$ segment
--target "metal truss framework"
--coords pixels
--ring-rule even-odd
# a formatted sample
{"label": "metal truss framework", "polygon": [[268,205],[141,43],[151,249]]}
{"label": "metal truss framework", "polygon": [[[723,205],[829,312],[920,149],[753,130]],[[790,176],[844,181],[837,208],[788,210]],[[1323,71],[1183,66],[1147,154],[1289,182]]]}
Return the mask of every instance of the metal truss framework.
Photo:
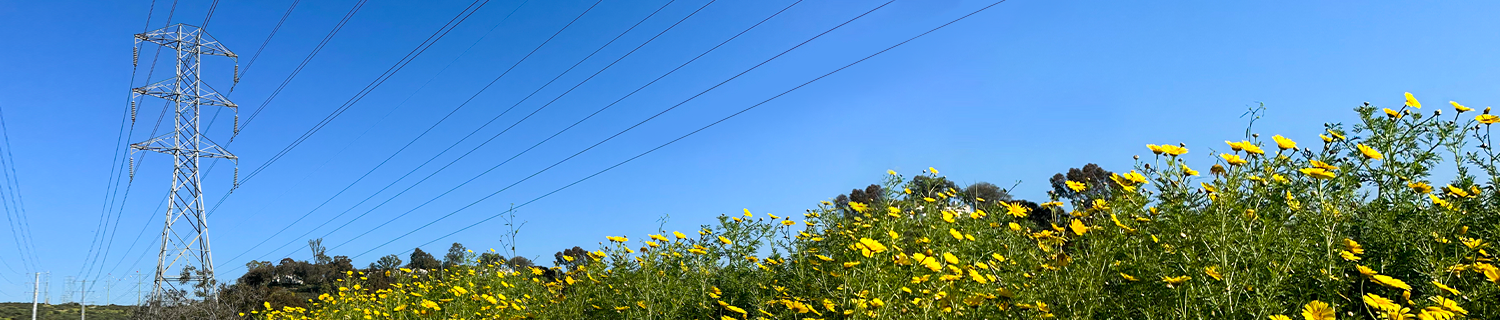
{"label": "metal truss framework", "polygon": [[[237,162],[237,157],[206,138],[200,130],[200,106],[226,107],[237,112],[237,106],[201,80],[201,57],[206,56],[222,56],[237,60],[237,56],[199,27],[183,24],[177,24],[135,35],[137,47],[143,42],[157,44],[175,52],[175,77],[132,89],[132,101],[143,96],[148,96],[163,99],[174,105],[174,128],[172,132],[130,145],[132,151],[151,151],[171,155],[174,160],[174,170],[164,227],[161,234],[161,244],[152,292],[153,301],[160,301],[166,293],[191,291],[211,294],[216,285],[201,183],[200,158],[225,159]],[[177,288],[189,283],[191,287]]]}

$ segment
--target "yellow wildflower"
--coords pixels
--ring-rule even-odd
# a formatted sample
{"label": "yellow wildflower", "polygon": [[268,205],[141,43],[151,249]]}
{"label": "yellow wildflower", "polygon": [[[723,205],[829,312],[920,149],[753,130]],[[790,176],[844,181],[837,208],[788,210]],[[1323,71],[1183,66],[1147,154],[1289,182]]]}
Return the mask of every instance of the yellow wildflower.
{"label": "yellow wildflower", "polygon": [[718,236],[717,239],[722,243],[726,245],[732,245],[733,243],[731,240],[723,236]]}
{"label": "yellow wildflower", "polygon": [[869,238],[861,238],[859,241],[859,245],[861,248],[861,252],[864,256],[869,257],[876,253],[882,253],[888,250],[888,248],[876,240]]}
{"label": "yellow wildflower", "polygon": [[[1026,217],[1029,212],[1029,208],[1019,204],[1007,202],[1002,202],[1001,205],[1005,207],[1008,214],[1014,217]],[[1071,187],[1071,183],[1069,186]]]}
{"label": "yellow wildflower", "polygon": [[1363,276],[1367,277],[1371,277],[1378,274],[1377,272],[1370,268],[1362,265],[1356,265],[1357,269]]}
{"label": "yellow wildflower", "polygon": [[1425,182],[1417,181],[1412,182],[1408,182],[1407,186],[1417,193],[1424,194],[1432,192],[1433,187]]}
{"label": "yellow wildflower", "polygon": [[955,229],[951,228],[950,229],[949,231],[948,231],[950,235],[959,240],[963,240],[964,239],[963,234]]}
{"label": "yellow wildflower", "polygon": [[1199,172],[1192,169],[1186,165],[1184,164],[1182,167],[1184,175],[1191,176],[1198,176]]}
{"label": "yellow wildflower", "polygon": [[1453,105],[1455,110],[1459,113],[1465,112],[1467,111],[1471,111],[1474,109],[1466,107],[1454,101],[1450,101],[1450,104]]}
{"label": "yellow wildflower", "polygon": [[1069,227],[1075,234],[1080,236],[1084,234],[1089,230],[1088,227],[1083,224],[1080,219],[1073,219]]}
{"label": "yellow wildflower", "polygon": [[1186,275],[1174,277],[1161,276],[1161,281],[1168,284],[1169,287],[1171,287],[1185,282],[1191,279],[1191,277]]}
{"label": "yellow wildflower", "polygon": [[1087,187],[1084,183],[1069,180],[1065,182],[1065,183],[1068,188],[1075,192],[1080,192],[1084,191]]}
{"label": "yellow wildflower", "polygon": [[424,299],[420,302],[420,306],[435,310],[441,310],[440,306],[435,302],[428,300]]}
{"label": "yellow wildflower", "polygon": [[[1442,308],[1455,313],[1467,315],[1468,311],[1464,308],[1460,307],[1456,301],[1440,296],[1433,296],[1428,298]],[[1456,295],[1458,293],[1453,293]]]}
{"label": "yellow wildflower", "polygon": [[1335,320],[1336,318],[1334,309],[1324,302],[1314,300],[1304,306],[1302,312],[1303,317],[1307,320]]}
{"label": "yellow wildflower", "polygon": [[1421,108],[1421,103],[1409,92],[1405,92],[1405,105],[1408,106],[1419,109]]}
{"label": "yellow wildflower", "polygon": [[1400,305],[1392,300],[1385,298],[1373,293],[1368,293],[1361,297],[1365,304],[1376,309],[1389,312],[1391,310],[1397,309],[1401,307]]}
{"label": "yellow wildflower", "polygon": [[1353,253],[1349,251],[1340,251],[1339,256],[1345,260],[1350,261],[1358,261],[1362,259]]}
{"label": "yellow wildflower", "polygon": [[1343,244],[1346,250],[1351,252],[1355,254],[1363,254],[1364,252],[1361,245],[1352,239],[1347,238],[1343,240]]}
{"label": "yellow wildflower", "polygon": [[1481,123],[1488,125],[1489,124],[1493,124],[1500,121],[1500,116],[1497,116],[1489,114],[1483,114],[1476,116],[1476,120]]}
{"label": "yellow wildflower", "polygon": [[1120,276],[1128,281],[1139,281],[1139,279],[1131,275],[1122,272],[1121,271]]}
{"label": "yellow wildflower", "polygon": [[1294,141],[1284,137],[1280,135],[1275,135],[1271,138],[1277,143],[1278,148],[1283,150],[1290,149],[1296,149],[1297,147]]}
{"label": "yellow wildflower", "polygon": [[1264,151],[1257,145],[1254,144],[1247,141],[1241,143],[1244,150],[1248,153],[1253,153],[1259,155],[1263,155]]}
{"label": "yellow wildflower", "polygon": [[952,254],[946,252],[942,254],[942,255],[945,261],[949,263],[950,264],[957,264],[960,262],[958,258]]}
{"label": "yellow wildflower", "polygon": [[1403,281],[1389,276],[1383,275],[1375,275],[1371,277],[1372,281],[1387,287],[1395,288],[1404,290],[1409,291],[1413,289]]}
{"label": "yellow wildflower", "polygon": [[1163,151],[1163,153],[1173,156],[1179,156],[1189,152],[1188,148],[1180,146],[1174,145],[1162,145],[1158,147]]}
{"label": "yellow wildflower", "polygon": [[1461,292],[1440,282],[1436,280],[1433,280],[1432,283],[1437,287],[1442,290],[1446,291],[1454,295],[1461,295]]}
{"label": "yellow wildflower", "polygon": [[1242,151],[1244,149],[1244,145],[1249,142],[1237,142],[1227,141],[1226,139],[1225,143],[1229,145],[1232,150],[1238,152],[1238,151]]}
{"label": "yellow wildflower", "polygon": [[1210,266],[1204,268],[1204,272],[1209,276],[1216,280],[1222,280],[1222,274],[1218,270],[1218,266]]}
{"label": "yellow wildflower", "polygon": [[1225,153],[1220,155],[1225,161],[1232,165],[1241,165],[1249,163],[1238,155]]}
{"label": "yellow wildflower", "polygon": [[747,314],[747,313],[744,309],[731,305],[724,305],[725,309],[730,311],[733,312],[743,314]]}
{"label": "yellow wildflower", "polygon": [[1365,158],[1375,160],[1379,160],[1383,159],[1383,155],[1378,151],[1368,146],[1362,144],[1358,144],[1357,148]]}
{"label": "yellow wildflower", "polygon": [[607,236],[606,238],[611,241],[615,242],[619,242],[623,243],[628,241],[628,238],[623,236],[615,237],[617,236]]}
{"label": "yellow wildflower", "polygon": [[1335,177],[1335,173],[1331,171],[1321,168],[1305,168],[1303,169],[1299,169],[1299,171],[1305,174],[1314,178],[1321,179],[1331,179]]}
{"label": "yellow wildflower", "polygon": [[1401,118],[1401,114],[1398,112],[1394,110],[1387,108],[1386,108],[1382,111],[1389,117],[1394,119],[1398,119]]}

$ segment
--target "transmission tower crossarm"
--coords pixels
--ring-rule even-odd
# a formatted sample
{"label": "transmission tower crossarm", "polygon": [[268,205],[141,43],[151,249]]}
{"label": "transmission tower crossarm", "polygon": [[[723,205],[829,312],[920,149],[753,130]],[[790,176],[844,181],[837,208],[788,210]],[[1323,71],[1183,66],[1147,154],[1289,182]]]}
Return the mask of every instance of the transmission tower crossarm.
{"label": "transmission tower crossarm", "polygon": [[166,47],[183,49],[185,53],[222,56],[234,58],[237,56],[200,28],[195,26],[180,23],[134,35],[136,40],[155,43]]}

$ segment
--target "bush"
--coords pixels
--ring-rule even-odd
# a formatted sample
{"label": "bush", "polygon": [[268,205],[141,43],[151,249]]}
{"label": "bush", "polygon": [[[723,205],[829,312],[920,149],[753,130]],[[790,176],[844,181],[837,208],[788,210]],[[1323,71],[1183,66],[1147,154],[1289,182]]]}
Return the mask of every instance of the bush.
{"label": "bush", "polygon": [[[1352,127],[1328,124],[1320,144],[1251,135],[1222,152],[1194,152],[1215,159],[1207,174],[1189,168],[1187,147],[1150,145],[1155,156],[1139,160],[1131,172],[1108,174],[1109,182],[1062,183],[1068,193],[1091,195],[1025,206],[1023,201],[990,202],[977,207],[934,169],[912,179],[892,174],[877,195],[860,195],[875,202],[825,203],[798,216],[746,213],[719,217],[719,223],[690,232],[662,232],[637,239],[610,235],[608,245],[587,254],[567,270],[508,266],[494,258],[475,266],[454,266],[432,276],[419,276],[411,269],[373,272],[397,279],[390,289],[373,289],[356,279],[307,307],[256,311],[261,319],[341,319],[370,317],[396,319],[508,318],[569,319],[722,319],[970,318],[1167,319],[1194,318],[1252,319],[1397,318],[1401,317],[1500,319],[1500,276],[1490,252],[1500,227],[1500,197],[1489,125],[1500,118],[1471,111],[1444,118],[1409,107],[1389,111],[1366,105],[1356,108],[1361,121]],[[1432,169],[1451,165],[1456,176],[1448,183],[1434,181]],[[1097,198],[1088,188],[1110,188]]]}

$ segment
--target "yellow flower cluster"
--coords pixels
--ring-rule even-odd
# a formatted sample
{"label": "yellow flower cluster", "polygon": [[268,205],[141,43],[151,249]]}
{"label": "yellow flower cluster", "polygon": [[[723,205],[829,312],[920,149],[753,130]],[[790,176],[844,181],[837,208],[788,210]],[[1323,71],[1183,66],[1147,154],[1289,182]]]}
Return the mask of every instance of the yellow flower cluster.
{"label": "yellow flower cluster", "polygon": [[[1366,105],[1356,109],[1364,122],[1349,129],[1334,124],[1321,131],[1323,150],[1299,149],[1296,141],[1274,134],[1276,152],[1268,156],[1258,135],[1225,141],[1232,152],[1201,155],[1212,163],[1206,176],[1190,168],[1187,145],[1146,145],[1156,155],[1102,181],[1062,181],[1044,202],[972,197],[944,186],[936,168],[925,169],[922,185],[889,171],[882,195],[845,204],[825,203],[800,215],[743,212],[719,217],[719,223],[690,234],[664,231],[642,237],[606,236],[601,248],[583,255],[559,257],[555,267],[525,267],[500,262],[459,264],[444,270],[389,270],[347,274],[345,288],[323,294],[302,306],[265,306],[249,313],[259,319],[899,319],[1204,318],[1315,320],[1355,317],[1391,319],[1500,319],[1500,272],[1492,252],[1500,218],[1493,177],[1466,174],[1498,172],[1484,150],[1463,143],[1492,145],[1478,124],[1500,123],[1500,117],[1452,118],[1452,124],[1417,111],[1421,104],[1408,93],[1401,109],[1387,111]],[[1426,173],[1441,159],[1457,158],[1472,166],[1446,185]],[[1457,114],[1473,110],[1452,101]]]}

